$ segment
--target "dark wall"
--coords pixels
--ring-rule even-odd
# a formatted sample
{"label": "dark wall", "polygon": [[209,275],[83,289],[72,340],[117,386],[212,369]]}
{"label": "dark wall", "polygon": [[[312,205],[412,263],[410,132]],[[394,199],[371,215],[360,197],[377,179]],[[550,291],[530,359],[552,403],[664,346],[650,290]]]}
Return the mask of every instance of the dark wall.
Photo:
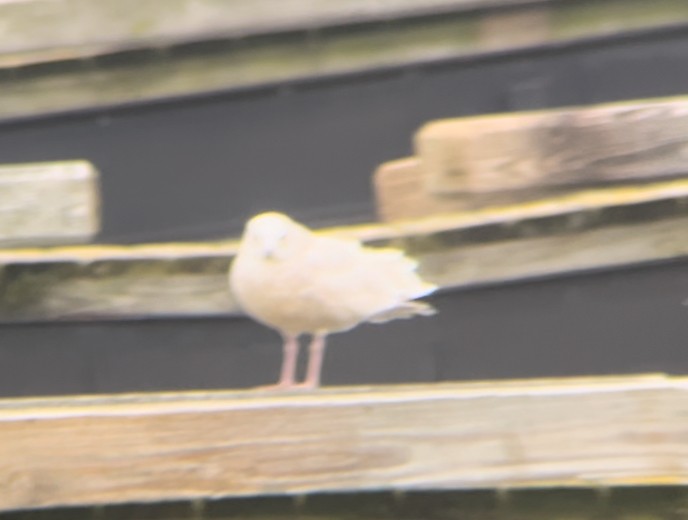
{"label": "dark wall", "polygon": [[[383,73],[165,103],[0,125],[0,158],[2,162],[88,158],[103,172],[105,228],[101,241],[183,240],[221,237],[238,232],[244,218],[263,209],[282,209],[311,222],[370,219],[373,214],[369,175],[380,162],[410,154],[412,133],[426,120],[457,115],[685,93],[688,88],[688,32],[675,33],[479,60],[410,67]],[[444,294],[432,299],[441,311],[437,317],[362,328],[333,337],[324,375],[327,384],[367,383],[656,371],[685,372],[688,368],[688,310],[680,304],[688,295],[688,263],[681,262]],[[271,382],[276,377],[279,360],[279,337],[246,319],[195,320],[7,326],[0,328],[0,396],[188,388],[240,387]]]}
{"label": "dark wall", "polygon": [[[657,265],[443,294],[430,299],[440,312],[434,317],[363,326],[346,333],[331,336],[323,374],[326,385],[522,377],[538,377],[663,371],[676,374],[688,372],[688,308],[681,303],[688,298],[688,261]],[[282,342],[277,334],[247,319],[208,319],[105,323],[4,326],[0,331],[0,395],[36,395],[69,393],[243,387],[273,383],[277,378]]]}
{"label": "dark wall", "polygon": [[379,163],[410,154],[413,133],[427,120],[470,114],[684,93],[688,91],[688,31],[670,34],[477,60],[465,60],[404,68],[375,74],[201,98],[0,126],[0,158],[1,162],[87,158],[94,162],[103,173],[104,221],[103,241],[138,241],[215,238],[237,233],[245,217],[266,209],[281,209],[311,222],[371,218],[373,210],[369,175]]}

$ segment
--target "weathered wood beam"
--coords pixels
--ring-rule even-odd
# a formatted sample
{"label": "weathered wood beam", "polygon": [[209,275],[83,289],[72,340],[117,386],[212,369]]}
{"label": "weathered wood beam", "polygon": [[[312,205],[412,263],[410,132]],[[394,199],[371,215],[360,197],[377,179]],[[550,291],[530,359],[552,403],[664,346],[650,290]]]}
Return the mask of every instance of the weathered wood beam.
{"label": "weathered wood beam", "polygon": [[[572,272],[588,269],[633,264],[688,255],[688,179],[671,182],[588,191],[509,206],[411,221],[330,229],[324,232],[356,237],[372,245],[389,245],[402,248],[419,260],[422,275],[446,289]],[[34,250],[0,250],[0,322],[15,322],[66,319],[112,319],[158,317],[227,315],[241,312],[229,293],[227,271],[236,248],[236,242],[131,246],[88,246]]]}
{"label": "weathered wood beam", "polygon": [[0,322],[16,322],[66,319],[70,320],[222,315],[239,313],[239,309],[229,293],[227,270],[236,245],[232,243],[210,243],[206,244],[168,244],[144,246],[89,246],[53,249],[0,251],[0,287],[3,296],[0,300]]}
{"label": "weathered wood beam", "polygon": [[434,193],[491,193],[562,186],[593,185],[623,181],[658,178],[688,174],[688,98],[683,97],[663,100],[636,101],[585,107],[499,115],[493,115],[434,121],[424,126],[416,135],[416,149],[421,167],[427,176],[427,188]]}
{"label": "weathered wood beam", "polygon": [[[310,0],[280,0],[278,10],[274,0],[234,0],[227,3],[208,0],[102,0],[96,3],[85,0],[24,0],[0,4],[0,15],[4,23],[3,39],[0,43],[0,55],[6,55],[5,63],[16,64],[10,57],[29,63],[34,60],[49,61],[60,59],[91,56],[107,52],[140,47],[164,46],[219,37],[241,38],[260,34],[320,29],[324,27],[377,22],[449,12],[460,12],[498,8],[512,8],[527,4],[533,4],[533,0],[389,0],[372,3],[366,0],[341,0],[337,2],[314,2]],[[559,0],[539,0],[543,5]]]}
{"label": "weathered wood beam", "polygon": [[0,401],[0,510],[88,504],[109,504],[233,496],[298,494],[330,491],[490,489],[542,487],[591,487],[637,485],[688,485],[688,379],[652,375],[600,378],[585,378],[405,386],[334,388],[311,393],[276,394],[260,392],[204,392]]}
{"label": "weathered wood beam", "polygon": [[[4,53],[0,50],[0,68],[11,69],[0,77],[0,120],[228,89],[236,89],[288,81],[422,63],[465,56],[487,55],[499,51],[573,42],[583,39],[688,23],[688,13],[682,0],[655,0],[650,9],[646,0],[583,0],[575,2],[556,0],[529,1],[515,0],[390,0],[373,4],[359,0],[332,3],[295,0],[275,11],[268,0],[219,3],[211,0],[174,0],[174,9],[167,0],[90,2],[82,0],[34,0],[0,5],[0,15],[7,33]],[[253,31],[272,31],[270,38],[245,36]],[[207,45],[180,44],[201,38],[213,38]],[[143,46],[147,49],[127,54],[116,53]],[[438,10],[443,16],[424,16]],[[41,63],[60,61],[43,68]]]}
{"label": "weathered wood beam", "polygon": [[374,192],[377,212],[381,220],[387,222],[415,219],[450,213],[472,211],[479,209],[540,200],[563,195],[563,190],[555,188],[537,188],[480,193],[433,193],[428,190],[428,176],[417,157],[408,157],[384,163],[377,168],[373,176]]}
{"label": "weathered wood beam", "polygon": [[91,238],[99,231],[100,221],[100,203],[98,187],[98,172],[88,161],[65,161],[60,162],[8,165],[0,166],[0,247],[23,245],[38,245],[83,242]]}

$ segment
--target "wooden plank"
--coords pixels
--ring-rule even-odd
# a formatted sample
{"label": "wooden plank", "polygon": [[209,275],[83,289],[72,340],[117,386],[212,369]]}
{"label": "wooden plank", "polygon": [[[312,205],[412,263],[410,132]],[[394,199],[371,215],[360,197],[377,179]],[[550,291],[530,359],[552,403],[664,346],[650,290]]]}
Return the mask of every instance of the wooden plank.
{"label": "wooden plank", "polygon": [[543,189],[514,190],[488,193],[431,193],[427,188],[427,174],[421,166],[418,157],[410,157],[383,163],[375,172],[373,178],[375,200],[378,215],[381,220],[387,222],[424,218],[430,216],[467,211],[533,201],[561,195],[562,190],[557,188]]}
{"label": "wooden plank", "polygon": [[[0,53],[0,66],[11,70],[0,78],[0,120],[224,90],[241,89],[282,82],[428,63],[465,56],[486,56],[507,50],[574,43],[586,39],[688,24],[688,5],[682,0],[657,0],[650,5],[644,0],[582,0],[575,2],[556,0],[527,1],[515,0],[389,0],[372,3],[359,0],[314,3],[307,0],[290,0],[290,6],[300,8],[273,10],[268,0],[219,3],[213,0],[172,0],[179,9],[171,8],[168,0],[90,2],[86,0],[35,0],[0,5],[0,10],[7,34],[5,54]],[[187,45],[201,38],[212,39],[202,45]],[[431,10],[442,12],[443,16],[424,16]],[[257,35],[260,31],[273,31],[268,38]],[[528,20],[528,31],[518,20]],[[17,16],[16,24],[7,21]]]}
{"label": "wooden plank", "polygon": [[[320,29],[324,27],[367,23],[447,12],[464,12],[479,9],[510,8],[531,4],[533,0],[389,0],[372,3],[366,0],[341,0],[337,2],[314,2],[310,0],[280,0],[280,9],[275,9],[275,0],[234,0],[230,2],[218,2],[214,0],[104,0],[95,3],[87,0],[25,0],[0,4],[0,15],[4,23],[3,39],[0,43],[0,66],[92,56],[102,53],[139,47],[163,46],[220,37],[244,38],[248,36],[289,31]],[[556,0],[540,0],[541,4]]]}
{"label": "wooden plank", "polygon": [[688,484],[688,379],[653,375],[639,376],[405,386],[334,388],[311,393],[276,394],[257,392],[206,392],[0,401],[0,510],[67,505],[106,504],[218,497],[376,490],[431,490]]}
{"label": "wooden plank", "polygon": [[603,34],[685,21],[688,11],[682,0],[657,0],[649,7],[640,0],[627,0],[621,5],[613,0],[583,0],[574,3],[556,0],[388,0],[372,3],[365,0],[344,0],[335,3],[306,0],[282,0],[280,10],[274,10],[274,0],[236,0],[219,3],[213,0],[105,0],[95,3],[84,0],[24,0],[0,3],[0,15],[4,23],[3,39],[0,43],[0,66],[12,66],[68,59],[77,59],[120,50],[153,46],[159,47],[220,37],[233,38],[300,30],[309,31],[349,24],[361,24],[453,13],[470,15],[477,11],[481,12],[479,39],[488,46],[503,48],[542,40],[579,37],[588,33]]}
{"label": "wooden plank", "polygon": [[228,289],[227,270],[236,247],[235,243],[209,243],[205,244],[165,244],[145,246],[91,246],[37,250],[19,250],[0,252],[1,278],[3,285],[3,297],[0,301],[0,323],[48,320],[112,319],[158,317],[205,316],[236,314],[239,310]]}
{"label": "wooden plank", "polygon": [[8,165],[0,166],[0,247],[23,245],[37,245],[63,243],[75,243],[89,240],[99,231],[100,221],[100,204],[98,186],[98,172],[88,161],[64,161],[58,162]]}
{"label": "wooden plank", "polygon": [[[359,238],[371,245],[389,245],[402,248],[418,259],[422,276],[444,288],[455,288],[680,257],[688,254],[688,217],[684,211],[688,201],[688,179],[671,182],[584,192],[516,205],[412,221],[334,228],[323,232]],[[101,319],[227,315],[241,312],[229,293],[227,271],[236,248],[235,241],[201,244],[172,244],[137,246],[88,246],[33,250],[0,250],[0,274],[3,285],[3,297],[0,301],[0,323],[48,320]]]}
{"label": "wooden plank", "polygon": [[416,150],[423,169],[427,174],[427,188],[434,193],[489,193],[510,190],[558,186],[595,185],[622,181],[668,177],[687,174],[686,158],[688,154],[688,98],[680,97],[664,100],[635,101],[577,108],[499,115],[493,115],[435,121],[424,126],[416,136]]}

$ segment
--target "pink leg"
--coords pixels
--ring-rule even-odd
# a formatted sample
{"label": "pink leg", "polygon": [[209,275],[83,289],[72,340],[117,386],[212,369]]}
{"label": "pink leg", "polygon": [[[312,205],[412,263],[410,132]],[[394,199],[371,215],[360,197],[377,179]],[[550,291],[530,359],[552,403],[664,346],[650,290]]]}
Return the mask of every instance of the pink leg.
{"label": "pink leg", "polygon": [[326,344],[325,340],[326,334],[320,333],[318,334],[314,334],[309,348],[309,357],[306,377],[304,381],[300,386],[303,388],[317,388],[320,384],[321,374],[325,348]]}
{"label": "pink leg", "polygon": [[299,346],[298,336],[294,336],[283,334],[283,357],[279,380],[276,384],[265,386],[261,386],[257,388],[258,390],[271,391],[290,389],[296,387],[295,383],[296,379],[296,366],[300,345]]}
{"label": "pink leg", "polygon": [[289,388],[295,385],[295,375],[297,359],[300,346],[298,340],[298,336],[288,335],[284,334],[283,337],[284,342],[283,347],[283,357],[280,378],[276,386],[279,388]]}

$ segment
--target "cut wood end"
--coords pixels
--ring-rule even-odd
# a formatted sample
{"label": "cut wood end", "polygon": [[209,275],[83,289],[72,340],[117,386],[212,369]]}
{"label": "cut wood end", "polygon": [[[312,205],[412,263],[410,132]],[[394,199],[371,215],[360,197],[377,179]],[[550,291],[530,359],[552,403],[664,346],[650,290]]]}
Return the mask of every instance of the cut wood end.
{"label": "cut wood end", "polygon": [[5,247],[27,245],[48,245],[62,243],[81,243],[89,240],[100,231],[101,219],[101,207],[98,170],[86,159],[39,163],[10,164],[0,166],[0,196],[4,201],[0,223],[0,244]]}
{"label": "cut wood end", "polygon": [[383,221],[390,221],[420,217],[432,212],[433,200],[428,201],[428,197],[424,189],[423,174],[420,170],[419,160],[415,156],[382,163],[375,171],[373,177],[374,194],[376,201],[376,208],[379,219]]}

